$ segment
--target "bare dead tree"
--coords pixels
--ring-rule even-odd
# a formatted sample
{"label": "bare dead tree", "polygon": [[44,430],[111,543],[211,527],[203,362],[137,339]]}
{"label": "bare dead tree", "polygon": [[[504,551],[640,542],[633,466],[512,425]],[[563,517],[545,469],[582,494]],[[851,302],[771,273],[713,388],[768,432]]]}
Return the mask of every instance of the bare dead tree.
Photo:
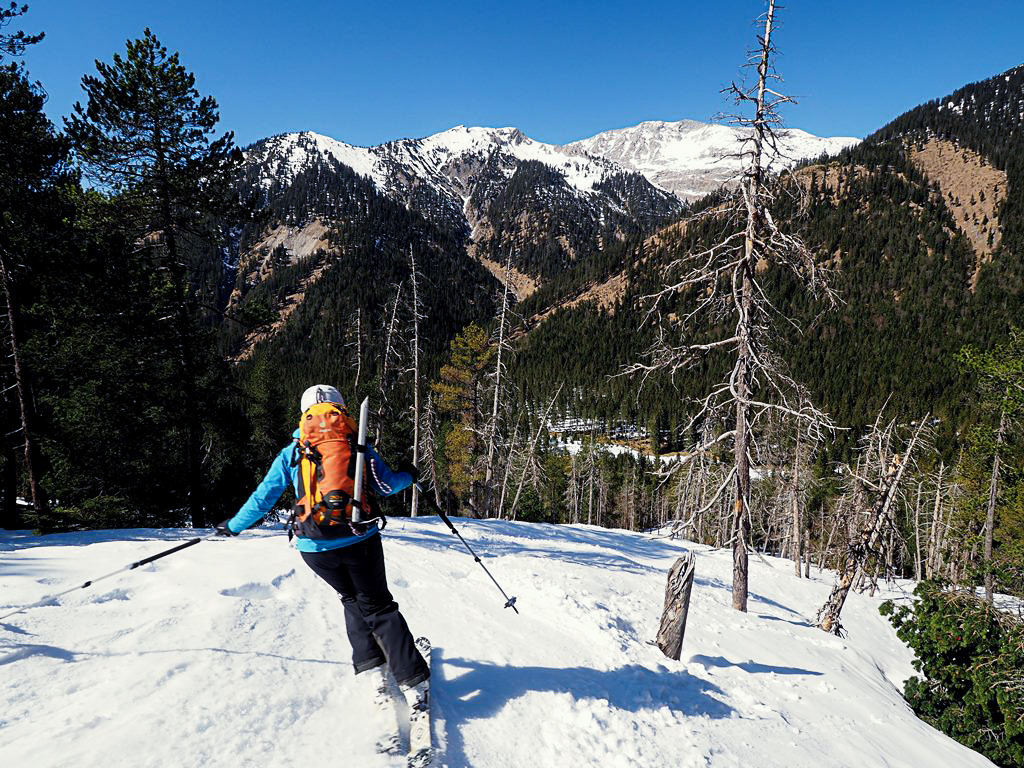
{"label": "bare dead tree", "polygon": [[399,325],[399,308],[401,304],[402,286],[400,282],[395,288],[395,293],[388,314],[387,323],[385,329],[385,344],[381,354],[381,372],[379,381],[380,401],[378,408],[378,424],[390,423],[390,419],[385,418],[385,408],[389,403],[389,393],[391,386],[389,371],[398,367],[397,362],[400,330]]}
{"label": "bare dead tree", "polygon": [[914,509],[914,523],[913,527],[914,537],[914,574],[915,580],[921,580],[923,567],[921,562],[923,562],[921,545],[921,508],[924,483],[919,480]]}
{"label": "bare dead tree", "polygon": [[[782,444],[783,451],[782,462],[778,469],[780,476],[778,484],[780,493],[776,502],[780,521],[785,518],[785,526],[787,533],[782,542],[783,555],[787,555],[793,560],[795,574],[799,579],[802,574],[801,570],[808,525],[804,513],[813,485],[811,461],[818,446],[799,429],[790,432],[795,435],[792,445],[783,439]],[[784,431],[787,425],[784,418],[782,426]]]}
{"label": "bare dead tree", "polygon": [[[414,466],[419,467],[420,433],[420,361],[419,326],[420,320],[424,317],[418,291],[418,274],[414,249],[411,244],[409,249],[410,269],[410,278],[412,290],[412,339],[413,385],[413,402],[412,411],[413,431],[412,462]],[[412,489],[411,506],[411,517],[418,517],[418,490],[414,484]]]}
{"label": "bare dead tree", "polygon": [[624,526],[627,530],[635,531],[640,529],[637,524],[637,465],[633,463],[629,476],[625,478],[620,489],[618,506]]}
{"label": "bare dead tree", "polygon": [[673,519],[664,521],[666,525],[671,524],[670,537],[675,538],[682,535],[684,530],[692,526],[692,521],[684,521],[684,516],[690,496],[693,478],[693,461],[686,462],[685,478],[682,472],[677,472],[675,491],[674,495],[675,501]]}
{"label": "bare dead tree", "polygon": [[597,498],[595,524],[598,526],[602,526],[604,522],[604,513],[607,505],[609,489],[609,485],[608,480],[604,472],[599,469],[596,473],[595,478],[595,485]]}
{"label": "bare dead tree", "polygon": [[991,605],[994,599],[993,551],[996,510],[999,488],[1001,456],[1006,433],[1008,412],[1004,404],[1000,411],[1000,418],[996,436],[993,454],[993,461],[986,508],[986,515],[984,545],[984,558],[985,566],[984,583],[986,599]]}
{"label": "bare dead tree", "polygon": [[897,427],[894,419],[882,428],[880,424],[881,414],[864,440],[865,445],[863,461],[858,464],[858,471],[851,473],[851,508],[861,513],[862,521],[857,534],[848,540],[846,556],[831,594],[818,613],[816,624],[823,631],[835,634],[841,634],[840,615],[850,590],[862,575],[869,558],[879,554],[879,547],[892,520],[891,514],[901,489],[901,482],[908,467],[915,466],[917,452],[924,442],[929,414],[918,423],[902,454],[893,450]]}
{"label": "bare dead tree", "polygon": [[0,283],[5,297],[8,338],[14,375],[14,386],[18,404],[23,444],[23,461],[29,489],[30,497],[37,524],[42,525],[48,516],[48,506],[40,481],[32,421],[25,378],[21,365],[21,354],[18,338],[14,305],[11,294],[11,278],[7,264],[6,251],[0,258]]}
{"label": "bare dead tree", "polygon": [[759,469],[762,478],[754,486],[755,507],[761,510],[761,515],[753,520],[753,524],[762,523],[764,547],[793,560],[796,574],[799,579],[803,548],[804,526],[804,509],[811,486],[810,456],[816,448],[799,427],[795,428],[787,414],[769,413],[766,417],[753,458]]}
{"label": "bare dead tree", "polygon": [[441,507],[441,499],[437,460],[437,416],[434,406],[432,393],[428,392],[426,405],[421,415],[422,429],[423,462],[429,484],[433,489],[436,503]]}
{"label": "bare dead tree", "polygon": [[801,564],[803,552],[803,534],[804,526],[803,511],[806,498],[808,473],[805,461],[807,444],[801,440],[801,433],[798,431],[793,461],[792,478],[790,502],[791,509],[792,543],[792,555],[795,567],[795,575],[799,578],[801,574]]}
{"label": "bare dead tree", "polygon": [[526,480],[529,476],[536,486],[544,473],[537,460],[537,446],[541,436],[547,428],[551,411],[562,389],[560,385],[539,420],[537,429],[528,448],[523,454],[523,465],[516,491],[511,505],[510,516],[512,520],[516,520],[516,509]]}
{"label": "bare dead tree", "polygon": [[511,266],[512,250],[510,247],[506,263],[506,275],[502,285],[501,308],[498,319],[498,326],[495,332],[496,360],[493,376],[493,396],[491,413],[485,429],[486,455],[484,473],[484,513],[487,518],[493,515],[493,492],[496,452],[496,444],[502,399],[504,392],[502,386],[505,367],[503,356],[511,351],[506,331],[509,311],[509,286],[511,279]]}
{"label": "bare dead tree", "polygon": [[354,329],[355,338],[349,344],[354,347],[356,360],[356,369],[354,385],[354,391],[358,391],[361,374],[362,358],[362,307],[356,307],[356,317]]}
{"label": "bare dead tree", "polygon": [[586,451],[583,471],[586,477],[587,495],[587,524],[592,526],[594,519],[594,509],[595,477],[598,471],[593,433],[590,434],[590,442],[584,445],[581,449]]}
{"label": "bare dead tree", "polygon": [[581,486],[579,470],[579,463],[577,454],[570,454],[570,472],[566,486],[565,497],[565,502],[569,515],[569,522],[574,524],[579,522],[580,512],[580,494]]}
{"label": "bare dead tree", "polygon": [[945,524],[943,506],[943,477],[945,470],[945,464],[941,462],[937,474],[931,528],[929,532],[928,547],[924,565],[924,576],[929,579],[933,578],[940,570],[942,566],[942,557],[941,553],[945,536],[944,535]]}
{"label": "bare dead tree", "polygon": [[[773,325],[780,320],[793,323],[775,308],[763,285],[761,275],[769,269],[789,271],[810,294],[832,304],[837,300],[812,252],[797,236],[783,232],[772,213],[785,195],[803,195],[797,183],[780,178],[771,168],[779,152],[775,130],[781,123],[777,108],[793,100],[773,89],[780,78],[773,67],[777,52],[772,41],[776,7],[775,0],[769,0],[767,12],[758,20],[762,31],[746,65],[756,69],[757,79],[752,87],[733,83],[726,91],[740,107],[749,107],[753,116],[733,116],[730,122],[745,129],[747,136],[738,155],[742,158],[744,168],[738,191],[721,205],[706,212],[723,231],[722,239],[707,249],[685,254],[671,263],[666,273],[681,275],[650,297],[647,320],[658,323],[657,340],[647,354],[647,361],[631,365],[626,372],[648,376],[656,371],[674,374],[700,363],[710,352],[728,352],[733,362],[728,376],[699,401],[691,425],[727,412],[732,413],[733,497],[730,537],[733,549],[733,608],[745,612],[747,604],[751,489],[750,456],[757,439],[758,421],[771,410],[792,416],[807,434],[816,438],[833,427],[826,414],[806,400],[773,348]],[[725,338],[709,339],[687,338],[685,326],[696,320],[710,321],[731,318],[734,331]],[[676,334],[667,333],[662,316],[667,305],[681,295],[690,299],[694,307],[680,320]]]}
{"label": "bare dead tree", "polygon": [[497,514],[500,519],[504,519],[504,512],[505,502],[507,495],[509,479],[511,475],[515,457],[515,452],[518,442],[519,432],[522,420],[522,411],[521,410],[516,421],[511,440],[508,445],[505,455],[505,467],[502,480],[499,501],[497,507]]}

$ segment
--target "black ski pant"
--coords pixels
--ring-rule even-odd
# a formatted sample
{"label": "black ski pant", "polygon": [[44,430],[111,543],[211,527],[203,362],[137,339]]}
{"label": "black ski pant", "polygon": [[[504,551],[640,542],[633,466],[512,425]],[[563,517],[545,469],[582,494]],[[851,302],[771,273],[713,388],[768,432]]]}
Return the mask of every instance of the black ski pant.
{"label": "black ski pant", "polygon": [[414,639],[387,586],[381,536],[374,535],[355,544],[338,549],[312,553],[302,552],[302,558],[312,570],[338,592],[343,603],[347,634],[352,648],[353,665],[357,674],[387,662],[398,683],[404,686],[413,685],[429,678],[429,667],[415,646]]}

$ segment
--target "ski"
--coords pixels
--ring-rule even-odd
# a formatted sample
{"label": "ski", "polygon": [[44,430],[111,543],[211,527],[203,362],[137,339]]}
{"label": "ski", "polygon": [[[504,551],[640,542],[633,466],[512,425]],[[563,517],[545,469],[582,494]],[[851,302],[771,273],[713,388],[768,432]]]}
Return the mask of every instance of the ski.
{"label": "ski", "polygon": [[[410,735],[407,768],[428,768],[433,765],[433,753],[431,733],[429,680],[405,692],[410,708]],[[421,637],[415,640],[418,649],[429,665],[431,658],[431,644],[427,638]]]}
{"label": "ski", "polygon": [[352,497],[352,523],[361,523],[364,518],[363,513],[362,498],[364,471],[366,457],[368,424],[369,418],[369,399],[367,396],[361,403],[359,415],[358,436],[356,447],[356,462],[354,474],[354,491]]}
{"label": "ski", "polygon": [[376,686],[374,694],[374,706],[384,714],[384,719],[393,723],[395,729],[376,741],[376,750],[378,754],[384,754],[392,756],[401,756],[408,751],[403,739],[399,722],[395,697],[398,687],[393,683],[391,674],[386,665],[381,665],[380,670],[373,670],[369,673],[377,675]]}

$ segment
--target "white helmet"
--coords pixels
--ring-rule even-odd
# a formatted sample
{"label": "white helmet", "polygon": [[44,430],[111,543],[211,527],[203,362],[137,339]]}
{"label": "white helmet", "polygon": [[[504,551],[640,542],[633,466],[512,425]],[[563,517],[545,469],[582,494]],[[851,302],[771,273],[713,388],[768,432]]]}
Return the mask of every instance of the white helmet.
{"label": "white helmet", "polygon": [[314,405],[325,402],[337,404],[341,406],[345,405],[344,399],[339,391],[333,386],[323,384],[319,384],[307,388],[301,397],[300,406],[300,410],[304,413]]}

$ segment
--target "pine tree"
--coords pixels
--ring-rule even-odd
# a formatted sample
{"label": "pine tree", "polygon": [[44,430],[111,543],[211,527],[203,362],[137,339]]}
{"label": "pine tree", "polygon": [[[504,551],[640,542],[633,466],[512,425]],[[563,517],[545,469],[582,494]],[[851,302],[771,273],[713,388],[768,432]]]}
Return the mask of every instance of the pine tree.
{"label": "pine tree", "polygon": [[160,245],[161,267],[169,273],[173,292],[170,309],[173,313],[181,388],[180,404],[184,433],[185,480],[188,490],[188,506],[193,525],[205,525],[204,490],[201,444],[203,434],[202,403],[209,399],[200,392],[211,362],[212,341],[200,326],[199,267],[195,260],[205,255],[216,236],[214,217],[228,210],[228,185],[240,160],[231,132],[212,139],[219,116],[214,98],[198,96],[193,75],[181,64],[177,53],[169,53],[148,28],[141,39],[128,41],[125,57],[115,53],[112,64],[96,62],[98,76],[86,75],[82,81],[88,104],[76,103],[66,126],[86,172],[103,192],[116,195],[133,222],[134,236]]}
{"label": "pine tree", "polygon": [[1010,430],[1019,420],[1024,410],[1024,332],[1013,328],[1008,340],[985,353],[971,347],[964,348],[959,359],[964,369],[976,375],[979,380],[978,393],[982,408],[982,423],[972,432],[971,449],[992,462],[984,498],[985,519],[984,528],[984,582],[987,600],[992,603],[995,585],[994,562],[994,549],[998,509],[1004,482],[1001,476]]}
{"label": "pine tree", "polygon": [[479,325],[473,323],[463,330],[451,343],[450,362],[441,368],[439,381],[433,385],[438,412],[449,419],[444,438],[444,453],[447,465],[449,486],[452,492],[468,500],[477,480],[474,466],[482,450],[481,432],[483,385],[484,375],[490,364],[493,353],[487,334]]}
{"label": "pine tree", "polygon": [[[44,33],[29,34],[19,30],[15,32],[0,35],[0,52],[12,56],[21,55],[27,47],[41,41],[44,37]],[[28,11],[29,6],[12,1],[7,8],[0,8],[0,30],[9,25],[16,18],[24,14]]]}

